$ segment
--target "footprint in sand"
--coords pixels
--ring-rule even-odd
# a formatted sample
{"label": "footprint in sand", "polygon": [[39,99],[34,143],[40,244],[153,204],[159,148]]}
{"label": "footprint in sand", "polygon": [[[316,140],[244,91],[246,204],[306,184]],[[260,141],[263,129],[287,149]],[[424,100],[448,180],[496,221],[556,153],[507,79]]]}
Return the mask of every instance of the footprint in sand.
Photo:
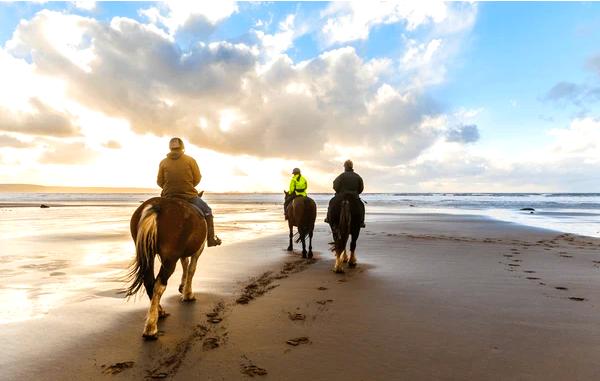
{"label": "footprint in sand", "polygon": [[531,280],[540,280],[540,278],[536,277],[526,277],[526,279]]}
{"label": "footprint in sand", "polygon": [[504,254],[503,256],[509,258],[514,256],[511,254]]}
{"label": "footprint in sand", "polygon": [[536,271],[530,270],[524,270],[525,273],[531,273],[529,274],[536,273]]}
{"label": "footprint in sand", "polygon": [[328,303],[334,302],[333,301],[332,299],[328,299],[326,300],[320,300],[316,301],[317,304],[324,305]]}
{"label": "footprint in sand", "polygon": [[244,355],[242,358],[244,360],[240,365],[240,371],[241,373],[250,377],[259,376],[263,376],[268,374],[267,370],[263,368],[261,368],[257,366]]}
{"label": "footprint in sand", "polygon": [[292,313],[288,312],[288,316],[290,320],[295,321],[303,321],[306,319],[306,315],[305,315],[301,313]]}
{"label": "footprint in sand", "polygon": [[570,300],[577,301],[585,301],[586,299],[582,297],[569,297]]}
{"label": "footprint in sand", "polygon": [[322,287],[318,287],[317,290],[324,291],[324,290],[328,290],[328,288],[321,286]]}
{"label": "footprint in sand", "polygon": [[220,344],[219,343],[219,339],[215,337],[209,337],[211,338],[206,338],[203,343],[203,350],[210,350],[218,348]]}
{"label": "footprint in sand", "polygon": [[306,344],[310,343],[310,341],[308,337],[299,337],[297,338],[291,339],[286,341],[286,344],[293,346],[297,346],[301,344]]}
{"label": "footprint in sand", "polygon": [[557,286],[556,288],[555,286],[555,289],[559,290],[563,290],[565,291],[569,289],[566,287],[561,286]]}
{"label": "footprint in sand", "polygon": [[515,267],[520,267],[520,266],[519,264],[509,263],[508,266]]}
{"label": "footprint in sand", "polygon": [[131,361],[126,361],[128,362],[121,362],[113,364],[108,366],[107,365],[103,365],[100,367],[104,369],[103,370],[102,373],[107,374],[115,375],[127,369],[129,369],[133,367],[135,362]]}
{"label": "footprint in sand", "polygon": [[572,258],[574,256],[570,255],[567,255],[561,254],[560,257],[568,258]]}

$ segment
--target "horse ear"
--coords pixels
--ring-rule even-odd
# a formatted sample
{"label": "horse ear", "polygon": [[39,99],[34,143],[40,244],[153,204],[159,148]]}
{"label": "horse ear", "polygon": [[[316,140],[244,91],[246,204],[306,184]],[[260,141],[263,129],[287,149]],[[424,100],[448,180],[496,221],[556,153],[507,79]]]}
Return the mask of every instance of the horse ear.
{"label": "horse ear", "polygon": [[204,191],[202,191],[198,193],[198,197],[200,197],[200,199],[203,195]]}
{"label": "horse ear", "polygon": [[286,190],[283,191],[286,196],[288,195],[288,191],[284,191]]}

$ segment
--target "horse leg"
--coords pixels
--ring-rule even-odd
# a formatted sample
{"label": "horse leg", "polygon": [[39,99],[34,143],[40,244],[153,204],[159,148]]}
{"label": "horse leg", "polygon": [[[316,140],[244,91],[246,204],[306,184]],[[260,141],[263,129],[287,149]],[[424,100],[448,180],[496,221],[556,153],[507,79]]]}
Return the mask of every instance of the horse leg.
{"label": "horse leg", "polygon": [[182,275],[180,284],[178,289],[179,293],[183,293],[184,286],[186,283],[186,279],[188,271],[189,259],[190,258],[184,257],[186,258],[181,258],[180,260],[182,267]]}
{"label": "horse leg", "polygon": [[192,290],[192,282],[195,272],[198,260],[204,248],[204,244],[191,258],[187,271],[186,282],[183,288],[183,292],[182,301],[187,302],[191,302],[196,300],[196,299]]}
{"label": "horse leg", "polygon": [[157,324],[159,316],[159,312],[160,300],[166,288],[168,279],[175,269],[176,261],[167,259],[164,259],[157,277],[154,283],[152,298],[143,333],[143,337],[147,339],[157,339],[158,329]]}
{"label": "horse leg", "polygon": [[293,237],[293,226],[291,220],[288,220],[289,232],[289,245],[287,249],[287,251],[293,251],[293,241],[292,243]]}
{"label": "horse leg", "polygon": [[306,241],[305,233],[304,229],[299,229],[299,233],[301,238],[302,248],[302,258],[307,258]]}
{"label": "horse leg", "polygon": [[347,251],[345,249],[342,253],[341,257],[341,261],[344,263],[347,263],[348,261]]}
{"label": "horse leg", "polygon": [[343,267],[343,262],[340,257],[342,253],[337,250],[336,251],[336,259],[333,271],[336,273],[344,273]]}
{"label": "horse leg", "polygon": [[358,236],[358,234],[352,234],[350,248],[351,253],[350,258],[348,265],[351,269],[352,268],[356,267],[357,262],[355,253]]}
{"label": "horse leg", "polygon": [[309,231],[309,244],[308,257],[309,259],[313,258],[312,245],[313,230],[312,227]]}

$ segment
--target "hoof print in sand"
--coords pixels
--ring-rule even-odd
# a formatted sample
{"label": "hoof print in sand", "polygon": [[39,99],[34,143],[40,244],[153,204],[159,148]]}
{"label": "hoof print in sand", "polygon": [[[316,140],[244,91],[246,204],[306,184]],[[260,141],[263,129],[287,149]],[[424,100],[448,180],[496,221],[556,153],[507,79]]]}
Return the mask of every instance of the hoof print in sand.
{"label": "hoof print in sand", "polygon": [[570,300],[577,301],[585,301],[586,299],[582,297],[569,297]]}
{"label": "hoof print in sand", "polygon": [[316,301],[317,304],[324,305],[328,303],[333,302],[333,300],[332,299],[328,299],[326,300],[320,300]]}
{"label": "hoof print in sand", "polygon": [[526,279],[531,280],[540,280],[540,278],[536,277],[526,277]]}
{"label": "hoof print in sand", "polygon": [[528,273],[531,274],[536,273],[536,271],[530,270],[524,270],[524,273]]}
{"label": "hoof print in sand", "polygon": [[300,337],[292,339],[286,341],[286,344],[293,346],[297,346],[301,344],[307,344],[310,342],[308,337]]}
{"label": "hoof print in sand", "polygon": [[263,376],[268,374],[267,370],[259,367],[253,364],[242,364],[240,368],[241,373],[250,377],[259,376]]}
{"label": "hoof print in sand", "polygon": [[290,313],[288,312],[289,319],[293,321],[303,321],[307,318],[306,317],[304,314],[298,313]]}
{"label": "hoof print in sand", "polygon": [[210,350],[218,348],[220,344],[219,343],[219,339],[214,337],[209,337],[211,338],[206,338],[203,343],[203,349],[206,350]]}
{"label": "hoof print in sand", "polygon": [[565,291],[569,289],[566,287],[561,286],[558,286],[554,288],[558,290],[562,290]]}
{"label": "hoof print in sand", "polygon": [[328,290],[328,288],[321,286],[322,287],[318,287],[317,290],[324,291],[324,290]]}
{"label": "hoof print in sand", "polygon": [[209,318],[207,321],[211,323],[216,324],[220,323],[222,320],[222,318],[216,317],[212,318]]}
{"label": "hoof print in sand", "polygon": [[103,365],[101,366],[103,369],[102,373],[114,375],[120,373],[125,370],[131,368],[135,365],[133,361],[128,361],[126,362],[120,362],[107,366],[108,365]]}

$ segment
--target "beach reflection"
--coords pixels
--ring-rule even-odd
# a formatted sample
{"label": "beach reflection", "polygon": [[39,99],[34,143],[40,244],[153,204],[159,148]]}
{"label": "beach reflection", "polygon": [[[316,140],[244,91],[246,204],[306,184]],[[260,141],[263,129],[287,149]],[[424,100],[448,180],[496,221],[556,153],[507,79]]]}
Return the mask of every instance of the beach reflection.
{"label": "beach reflection", "polygon": [[[0,240],[2,244],[0,255],[0,324],[15,322],[42,317],[50,311],[64,304],[99,297],[124,297],[119,291],[124,286],[123,278],[135,253],[135,248],[129,233],[129,218],[139,203],[123,203],[122,205],[98,206],[83,206],[77,205],[48,208],[28,207],[0,208]],[[285,230],[288,225],[283,221],[280,204],[215,204],[211,205],[216,214],[215,218],[217,233],[225,243],[234,243]]]}

